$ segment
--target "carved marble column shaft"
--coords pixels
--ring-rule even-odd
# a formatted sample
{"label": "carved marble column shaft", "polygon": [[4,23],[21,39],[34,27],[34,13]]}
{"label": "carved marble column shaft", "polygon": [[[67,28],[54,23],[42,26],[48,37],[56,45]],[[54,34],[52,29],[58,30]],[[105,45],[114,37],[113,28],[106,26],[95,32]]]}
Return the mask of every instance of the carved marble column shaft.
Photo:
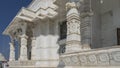
{"label": "carved marble column shaft", "polygon": [[12,42],[9,43],[10,47],[10,54],[9,61],[15,61],[15,50],[14,43]]}
{"label": "carved marble column shaft", "polygon": [[85,15],[82,19],[81,29],[82,35],[82,41],[83,49],[86,50],[90,50],[91,48],[90,49],[91,41],[91,29],[92,17],[92,13],[85,13]]}
{"label": "carved marble column shaft", "polygon": [[35,46],[36,42],[36,38],[34,37],[30,38],[32,39],[32,46],[31,55],[31,59],[34,60],[35,60],[35,51],[36,47]]}
{"label": "carved marble column shaft", "polygon": [[18,60],[28,60],[27,55],[27,38],[29,38],[25,35],[22,35],[21,38],[21,42],[20,55],[20,59]]}
{"label": "carved marble column shaft", "polygon": [[69,7],[69,10],[67,14],[67,34],[66,47],[66,53],[77,52],[82,50],[81,40],[80,29],[80,22],[81,24],[79,14],[77,8],[76,9],[76,5],[73,1],[72,3],[67,3],[66,5],[68,9]]}
{"label": "carved marble column shaft", "polygon": [[82,41],[83,49],[86,50],[90,50],[91,48],[90,49],[91,41],[91,34],[92,22],[92,18],[93,14],[91,6],[91,0],[84,0],[84,4],[83,5],[84,7],[81,12],[82,23],[81,24],[81,31],[82,35],[81,33],[82,37]]}
{"label": "carved marble column shaft", "polygon": [[21,40],[20,55],[20,56],[19,60],[22,61],[28,60],[27,55],[27,40],[28,36],[26,34],[27,23],[23,23],[21,26],[22,30],[22,35],[20,36]]}

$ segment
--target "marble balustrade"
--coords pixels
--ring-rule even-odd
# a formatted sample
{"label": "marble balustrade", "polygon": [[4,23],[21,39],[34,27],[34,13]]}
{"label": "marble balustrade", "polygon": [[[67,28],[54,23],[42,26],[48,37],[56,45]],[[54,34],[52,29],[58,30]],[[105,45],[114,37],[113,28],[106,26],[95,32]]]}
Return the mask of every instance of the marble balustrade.
{"label": "marble balustrade", "polygon": [[113,47],[106,48],[94,49],[90,50],[81,52],[78,52],[66,54],[61,55],[60,57],[64,62],[67,66],[120,66],[120,46],[115,46]]}

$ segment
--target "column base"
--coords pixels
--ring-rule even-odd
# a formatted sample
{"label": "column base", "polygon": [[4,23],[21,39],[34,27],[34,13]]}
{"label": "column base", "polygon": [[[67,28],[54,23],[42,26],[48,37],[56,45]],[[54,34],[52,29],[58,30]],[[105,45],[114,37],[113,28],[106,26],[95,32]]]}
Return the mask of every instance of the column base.
{"label": "column base", "polygon": [[9,59],[9,61],[15,61],[15,59]]}
{"label": "column base", "polygon": [[49,68],[57,68],[58,64],[59,66],[59,61],[57,60],[48,60],[44,61],[37,61],[35,65],[36,67]]}
{"label": "column base", "polygon": [[58,60],[52,61],[53,60],[49,61],[50,60],[46,61],[35,61],[32,60],[28,61],[9,61],[8,63],[10,68],[57,68],[59,64],[59,61]]}
{"label": "column base", "polygon": [[71,53],[83,51],[82,46],[83,45],[73,44],[71,45],[67,45],[66,48],[66,52],[64,53]]}
{"label": "column base", "polygon": [[27,61],[29,59],[25,58],[21,57],[23,58],[20,58],[17,60],[22,61]]}
{"label": "column base", "polygon": [[91,50],[90,44],[83,44],[82,50],[83,49],[84,51],[88,50]]}

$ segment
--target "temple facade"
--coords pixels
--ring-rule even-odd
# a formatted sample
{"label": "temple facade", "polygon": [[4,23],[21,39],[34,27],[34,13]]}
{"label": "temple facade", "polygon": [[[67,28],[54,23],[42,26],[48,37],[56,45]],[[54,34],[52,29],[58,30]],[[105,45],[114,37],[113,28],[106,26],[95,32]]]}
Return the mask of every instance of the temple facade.
{"label": "temple facade", "polygon": [[[33,0],[29,6],[21,8],[21,9],[8,26],[3,33],[4,35],[8,35],[9,36],[11,40],[9,44],[10,44],[10,48],[9,63],[10,68],[109,68],[119,68],[120,66],[120,18],[120,0]],[[18,47],[17,49],[14,47]]]}

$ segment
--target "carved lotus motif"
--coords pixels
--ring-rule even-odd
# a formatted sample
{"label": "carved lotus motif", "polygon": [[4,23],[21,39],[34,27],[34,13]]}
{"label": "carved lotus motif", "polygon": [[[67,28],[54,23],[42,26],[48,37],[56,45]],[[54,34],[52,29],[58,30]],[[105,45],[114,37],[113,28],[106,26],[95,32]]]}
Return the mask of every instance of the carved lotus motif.
{"label": "carved lotus motif", "polygon": [[68,25],[69,33],[78,33],[79,35],[80,31],[80,22],[75,20],[73,20],[69,22]]}
{"label": "carved lotus motif", "polygon": [[119,61],[120,63],[120,52],[114,52],[112,55],[114,60],[117,61]]}
{"label": "carved lotus motif", "polygon": [[109,57],[108,54],[100,54],[99,56],[99,60],[103,62],[109,61]]}
{"label": "carved lotus motif", "polygon": [[64,61],[66,65],[70,65],[71,63],[71,59],[68,57],[66,57],[62,60]]}
{"label": "carved lotus motif", "polygon": [[87,57],[85,56],[79,56],[79,58],[81,62],[82,63],[86,63],[87,61]]}
{"label": "carved lotus motif", "polygon": [[71,60],[74,64],[79,64],[79,60],[77,56],[73,56],[72,55]]}
{"label": "carved lotus motif", "polygon": [[90,62],[96,62],[97,60],[96,56],[95,55],[91,55],[89,56],[88,57]]}

